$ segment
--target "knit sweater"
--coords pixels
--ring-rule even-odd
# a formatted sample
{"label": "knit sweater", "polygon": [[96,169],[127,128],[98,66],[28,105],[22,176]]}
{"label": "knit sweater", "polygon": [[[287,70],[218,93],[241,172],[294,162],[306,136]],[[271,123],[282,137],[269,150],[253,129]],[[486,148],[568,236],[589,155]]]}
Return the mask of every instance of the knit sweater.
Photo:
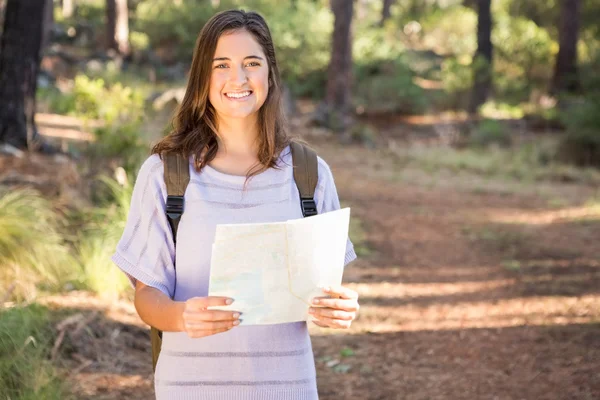
{"label": "knit sweater", "polygon": [[[271,168],[253,177],[244,189],[245,177],[225,174],[207,166],[198,174],[190,163],[190,181],[185,194],[185,211],[179,224],[176,250],[165,212],[166,187],[163,176],[163,163],[157,155],[150,156],[141,167],[134,187],[130,210],[125,229],[112,260],[129,278],[134,287],[137,280],[156,288],[177,301],[185,301],[190,298],[207,296],[210,271],[211,249],[217,224],[279,222],[302,217],[298,191],[294,181],[290,148],[286,147],[278,159],[278,168]],[[191,400],[318,400],[314,359],[306,321],[281,324],[245,326],[238,326],[226,332],[202,338],[191,338],[184,332],[164,332],[162,347],[155,374],[156,399]],[[327,164],[319,157],[318,162],[319,178],[315,195],[318,213],[323,213],[341,208],[332,174]],[[345,265],[356,258],[352,244],[348,238]]]}

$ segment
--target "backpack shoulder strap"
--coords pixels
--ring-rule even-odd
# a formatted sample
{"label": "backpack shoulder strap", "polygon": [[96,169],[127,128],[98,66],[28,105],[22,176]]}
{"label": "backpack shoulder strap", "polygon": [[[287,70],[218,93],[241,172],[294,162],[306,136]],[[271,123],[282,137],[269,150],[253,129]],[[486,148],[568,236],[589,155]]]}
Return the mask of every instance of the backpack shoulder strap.
{"label": "backpack shoulder strap", "polygon": [[[164,168],[164,180],[167,188],[166,211],[167,218],[171,228],[174,244],[176,244],[177,231],[180,219],[184,211],[184,195],[190,179],[189,172],[189,161],[178,153],[163,153],[162,157]],[[162,344],[162,331],[151,326],[150,334],[152,355],[152,363],[153,371],[155,371]]]}
{"label": "backpack shoulder strap", "polygon": [[189,171],[189,161],[181,155],[177,153],[163,153],[164,175],[164,180],[167,188],[166,211],[167,217],[172,230],[174,243],[176,243],[176,236],[180,218],[184,211],[184,194],[190,180]]}
{"label": "backpack shoulder strap", "polygon": [[317,215],[317,208],[314,199],[314,195],[318,180],[318,161],[316,152],[307,146],[300,143],[292,141],[290,145],[293,159],[293,169],[294,179],[299,190],[302,212],[304,217]]}

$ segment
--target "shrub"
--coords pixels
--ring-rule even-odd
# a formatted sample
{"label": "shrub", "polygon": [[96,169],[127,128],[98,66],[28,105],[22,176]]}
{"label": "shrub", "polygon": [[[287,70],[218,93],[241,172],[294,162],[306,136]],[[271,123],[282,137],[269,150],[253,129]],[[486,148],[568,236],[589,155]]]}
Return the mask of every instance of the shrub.
{"label": "shrub", "polygon": [[504,147],[508,147],[511,143],[511,139],[508,131],[502,123],[498,121],[490,119],[484,119],[479,122],[475,128],[471,133],[469,140],[472,145],[484,147],[494,144]]}
{"label": "shrub", "polygon": [[28,298],[35,294],[36,286],[43,283],[48,289],[61,289],[65,283],[76,276],[77,270],[67,247],[60,232],[59,220],[49,203],[36,192],[31,189],[1,189],[0,194],[0,259],[1,272],[0,283],[6,286],[12,283],[16,283],[16,289],[12,295],[17,298]]}
{"label": "shrub", "polygon": [[595,94],[576,102],[561,114],[561,118],[567,129],[567,133],[561,143],[559,153],[559,157],[562,161],[580,166],[591,166],[600,167],[600,112],[600,95]]}
{"label": "shrub", "polygon": [[86,213],[85,218],[88,222],[78,240],[77,246],[77,256],[82,272],[80,284],[83,288],[93,291],[105,297],[113,298],[120,297],[130,286],[127,277],[115,267],[110,258],[114,252],[121,235],[124,229],[129,210],[132,191],[132,187],[126,179],[123,185],[110,178],[104,177],[100,179],[103,184],[102,192],[98,194],[98,207]]}
{"label": "shrub", "polygon": [[413,82],[414,74],[402,61],[392,61],[378,60],[371,63],[357,66],[355,70],[355,86],[354,90],[355,104],[367,112],[391,112],[418,113],[423,111],[427,105],[424,90]]}

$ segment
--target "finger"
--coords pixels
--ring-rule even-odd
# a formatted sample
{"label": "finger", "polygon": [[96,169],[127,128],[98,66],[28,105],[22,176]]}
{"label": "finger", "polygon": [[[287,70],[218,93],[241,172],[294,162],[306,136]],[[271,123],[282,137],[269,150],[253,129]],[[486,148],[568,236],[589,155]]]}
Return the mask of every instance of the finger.
{"label": "finger", "polygon": [[324,324],[325,323],[320,322],[317,320],[313,320],[312,322],[316,325],[323,328],[327,328],[330,327]]}
{"label": "finger", "polygon": [[225,328],[231,328],[235,326],[239,325],[240,321],[218,321],[214,322],[209,322],[196,323],[192,322],[186,322],[185,325],[186,331],[212,331],[219,330]]}
{"label": "finger", "polygon": [[233,303],[234,299],[228,297],[216,296],[209,296],[207,297],[195,297],[190,299],[186,301],[186,305],[191,309],[198,310],[204,310],[209,307],[222,306],[227,306]]}
{"label": "finger", "polygon": [[236,311],[231,311],[211,310],[201,311],[185,310],[184,313],[184,319],[191,322],[212,321],[233,321],[239,319],[241,313]]}
{"label": "finger", "polygon": [[312,300],[312,304],[319,307],[326,307],[330,308],[357,312],[359,309],[359,305],[356,299],[342,299],[323,297],[317,297]]}
{"label": "finger", "polygon": [[319,322],[326,325],[331,328],[345,329],[349,328],[352,322],[353,321],[342,320],[330,318],[324,316],[320,316],[314,315],[314,318],[318,319]]}
{"label": "finger", "polygon": [[343,299],[358,299],[358,293],[351,289],[341,286],[328,286],[323,288],[324,292],[333,297],[339,297]]}
{"label": "finger", "polygon": [[192,338],[199,338],[213,335],[229,331],[229,330],[233,328],[224,328],[212,331],[202,330],[192,331],[188,332],[188,336]]}
{"label": "finger", "polygon": [[337,309],[327,308],[318,308],[312,307],[308,310],[310,314],[316,316],[322,316],[334,319],[345,320],[351,321],[355,319],[356,314],[353,312],[345,311]]}

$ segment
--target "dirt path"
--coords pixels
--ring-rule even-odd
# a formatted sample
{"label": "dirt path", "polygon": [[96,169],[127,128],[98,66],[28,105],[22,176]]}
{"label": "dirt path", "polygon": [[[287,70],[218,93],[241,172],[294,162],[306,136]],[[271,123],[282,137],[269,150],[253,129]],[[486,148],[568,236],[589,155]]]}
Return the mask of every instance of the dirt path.
{"label": "dirt path", "polygon": [[[332,167],[340,196],[352,209],[352,213],[363,222],[370,253],[348,267],[344,280],[361,294],[361,314],[349,333],[332,332],[312,327],[321,399],[600,399],[600,279],[600,213],[591,215],[577,204],[561,209],[550,209],[545,201],[533,195],[482,193],[408,185],[390,178],[395,168],[365,149],[344,149],[322,143],[318,150]],[[148,399],[152,392],[148,350],[136,343],[144,343],[144,331],[131,305],[124,302],[111,305],[83,294],[71,298],[71,306],[88,314],[94,309],[102,311],[92,323],[98,345],[86,358],[98,360],[68,378],[80,398],[109,399]],[[47,301],[65,308],[64,299],[58,297]],[[86,363],[80,357],[69,365],[71,369]]]}

